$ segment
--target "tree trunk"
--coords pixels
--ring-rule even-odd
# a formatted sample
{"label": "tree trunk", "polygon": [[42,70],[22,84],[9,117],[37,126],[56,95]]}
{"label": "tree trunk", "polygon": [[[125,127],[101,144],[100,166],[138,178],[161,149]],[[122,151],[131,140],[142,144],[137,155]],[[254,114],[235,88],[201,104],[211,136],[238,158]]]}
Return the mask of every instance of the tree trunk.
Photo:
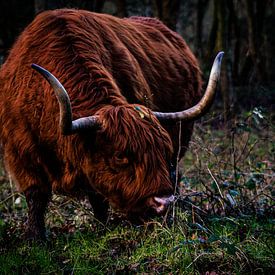
{"label": "tree trunk", "polygon": [[175,31],[176,29],[180,6],[180,0],[154,0],[152,9],[155,17],[157,17],[166,25],[171,29]]}
{"label": "tree trunk", "polygon": [[[261,82],[265,81],[267,79],[267,75],[265,65],[265,61],[264,54],[262,54],[263,48],[262,50],[264,38],[263,35],[263,31],[265,16],[268,3],[268,0],[245,0],[246,16],[247,25],[248,29],[248,47],[246,59],[241,73],[242,81],[244,84],[250,77],[250,81],[257,80]],[[249,76],[253,74],[254,71],[254,75],[251,77]]]}
{"label": "tree trunk", "polygon": [[213,20],[208,47],[208,59],[213,58],[217,52],[221,51],[225,51],[225,55],[221,71],[220,83],[220,87],[223,101],[223,111],[224,121],[228,122],[230,114],[230,97],[233,92],[233,87],[231,69],[231,56],[229,44],[230,42],[229,34],[230,36],[230,19],[232,18],[229,13],[229,9],[227,7],[227,0],[214,0]]}
{"label": "tree trunk", "polygon": [[204,48],[202,44],[203,28],[203,18],[206,11],[206,8],[209,2],[209,0],[198,0],[197,3],[196,11],[197,15],[196,35],[196,52],[198,57],[201,58],[205,55],[204,54],[203,50]]}
{"label": "tree trunk", "polygon": [[228,0],[227,3],[228,10],[229,14],[229,21],[230,27],[229,25],[230,30],[229,34],[228,41],[230,41],[232,50],[232,59],[231,57],[232,63],[232,76],[234,84],[239,82],[239,73],[240,53],[241,46],[240,43],[240,35],[238,18],[237,18],[235,5],[234,4],[234,0]]}
{"label": "tree trunk", "polygon": [[126,1],[127,0],[117,0],[115,1],[117,9],[117,14],[116,14],[117,16],[122,18],[127,16]]}
{"label": "tree trunk", "polygon": [[45,0],[35,0],[34,3],[35,14],[37,14],[42,11],[46,9],[46,4]]}
{"label": "tree trunk", "polygon": [[35,12],[36,14],[44,10],[52,9],[65,8],[77,8],[84,9],[97,12],[101,12],[105,2],[105,0],[84,0],[86,1],[80,0],[34,0]]}

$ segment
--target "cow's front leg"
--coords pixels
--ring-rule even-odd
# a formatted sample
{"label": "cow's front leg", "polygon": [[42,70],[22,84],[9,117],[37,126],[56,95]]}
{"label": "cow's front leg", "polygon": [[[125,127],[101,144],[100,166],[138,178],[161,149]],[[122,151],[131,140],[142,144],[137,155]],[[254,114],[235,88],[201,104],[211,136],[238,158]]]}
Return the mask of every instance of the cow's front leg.
{"label": "cow's front leg", "polygon": [[95,218],[105,224],[107,222],[108,214],[109,204],[103,196],[95,192],[90,192],[88,196],[89,198],[90,203],[93,208]]}
{"label": "cow's front leg", "polygon": [[48,202],[51,196],[51,191],[47,189],[43,191],[43,188],[39,186],[31,186],[33,187],[29,187],[25,192],[25,195],[28,207],[28,219],[26,235],[27,239],[38,240],[45,240],[45,226],[44,217]]}

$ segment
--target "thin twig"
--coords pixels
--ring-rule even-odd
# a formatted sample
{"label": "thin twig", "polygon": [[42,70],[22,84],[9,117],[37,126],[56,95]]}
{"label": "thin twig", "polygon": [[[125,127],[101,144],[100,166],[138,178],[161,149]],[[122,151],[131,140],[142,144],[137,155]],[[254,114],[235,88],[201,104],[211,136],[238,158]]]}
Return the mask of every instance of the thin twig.
{"label": "thin twig", "polygon": [[222,199],[224,199],[223,195],[221,191],[217,181],[213,175],[210,169],[207,167],[207,169],[211,177],[215,183],[217,187],[219,192]]}
{"label": "thin twig", "polygon": [[1,202],[0,200],[0,205],[3,204],[11,198],[12,198],[19,194],[20,193],[13,193],[11,194],[3,200]]}
{"label": "thin twig", "polygon": [[203,253],[199,255],[185,268],[187,269],[198,260],[201,256],[209,254],[207,253]]}
{"label": "thin twig", "polygon": [[[10,189],[12,194],[14,194],[14,188],[13,187],[11,175],[9,173],[8,177],[9,179]],[[15,208],[15,200],[13,195],[12,198],[12,207]]]}
{"label": "thin twig", "polygon": [[265,189],[270,186],[268,186],[268,185],[264,187],[260,192],[260,193],[255,196],[250,200],[243,206],[244,208],[250,204],[257,198],[262,195],[263,195],[272,199],[273,200],[275,199],[273,198],[267,194],[266,194],[263,192],[264,190]]}
{"label": "thin twig", "polygon": [[246,140],[245,144],[242,149],[242,151],[239,156],[238,156],[236,160],[236,165],[238,163],[241,158],[244,154],[248,144],[250,137],[250,135],[252,134],[248,133],[248,136]]}
{"label": "thin twig", "polygon": [[256,140],[251,146],[248,152],[243,159],[243,161],[247,159],[251,152],[254,148],[255,146],[259,141],[260,140]]}
{"label": "thin twig", "polygon": [[232,160],[233,164],[234,179],[237,184],[237,174],[236,169],[237,171],[236,167],[236,163],[235,148],[235,131],[233,128],[232,132],[231,141],[231,150],[232,154],[231,154],[233,158]]}
{"label": "thin twig", "polygon": [[[178,144],[178,149],[176,161],[176,179],[174,192],[174,196],[176,195],[178,183],[179,166],[180,155],[181,149],[181,133],[182,135],[181,121],[177,124],[179,125]],[[176,200],[174,200],[173,205],[173,210],[172,215],[174,221],[175,215],[175,206]]]}
{"label": "thin twig", "polygon": [[184,203],[188,203],[189,204],[193,207],[200,211],[204,214],[207,215],[208,213],[207,212],[203,210],[199,207],[195,205],[191,202],[187,200],[184,200]]}

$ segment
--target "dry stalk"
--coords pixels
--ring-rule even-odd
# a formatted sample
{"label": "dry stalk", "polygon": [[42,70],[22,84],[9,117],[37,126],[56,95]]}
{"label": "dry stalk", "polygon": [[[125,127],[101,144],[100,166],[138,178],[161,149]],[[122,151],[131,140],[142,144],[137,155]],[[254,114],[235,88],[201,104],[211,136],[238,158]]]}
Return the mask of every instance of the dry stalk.
{"label": "dry stalk", "polygon": [[207,167],[207,169],[211,177],[215,183],[219,192],[220,195],[222,199],[224,199],[223,195],[220,189],[219,185],[217,181],[213,175],[210,169]]}
{"label": "dry stalk", "polygon": [[[182,124],[180,120],[178,123],[179,127],[178,142],[178,149],[176,161],[176,179],[174,192],[174,196],[176,195],[178,184],[179,167],[180,154],[181,150],[181,140],[182,128]],[[176,200],[174,200],[173,205],[172,216],[174,221],[175,215],[175,206]]]}

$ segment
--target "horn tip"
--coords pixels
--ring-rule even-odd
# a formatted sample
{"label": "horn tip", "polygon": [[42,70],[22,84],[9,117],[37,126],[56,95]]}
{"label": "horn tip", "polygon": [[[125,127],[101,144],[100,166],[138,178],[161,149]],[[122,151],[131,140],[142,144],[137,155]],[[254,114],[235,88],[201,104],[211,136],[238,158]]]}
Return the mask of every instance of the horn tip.
{"label": "horn tip", "polygon": [[219,76],[221,67],[221,65],[224,53],[223,51],[222,51],[218,53],[215,59],[212,67],[211,74],[213,73],[213,75],[218,76]]}
{"label": "horn tip", "polygon": [[33,63],[31,64],[31,68],[32,68],[36,70],[42,69],[43,68],[38,65]]}
{"label": "horn tip", "polygon": [[51,75],[47,70],[40,66],[36,64],[32,63],[31,66],[31,68],[35,70],[45,77],[47,80],[51,77]]}
{"label": "horn tip", "polygon": [[225,52],[221,51],[217,54],[216,59],[219,63],[221,63],[224,53]]}

